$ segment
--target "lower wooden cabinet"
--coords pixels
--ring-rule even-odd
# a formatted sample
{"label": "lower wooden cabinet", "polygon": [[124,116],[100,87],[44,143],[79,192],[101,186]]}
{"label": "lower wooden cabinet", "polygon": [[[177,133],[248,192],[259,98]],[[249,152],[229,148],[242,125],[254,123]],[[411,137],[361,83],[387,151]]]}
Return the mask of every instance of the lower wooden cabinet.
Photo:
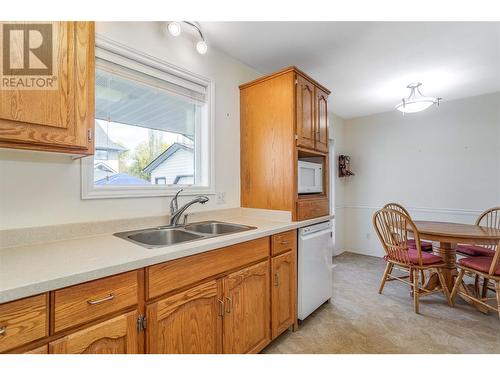
{"label": "lower wooden cabinet", "polygon": [[77,285],[55,291],[45,294],[7,303],[0,305],[0,353],[61,354],[126,354],[145,353],[206,354],[228,353],[233,354],[258,353],[276,337],[296,322],[296,231],[292,230],[182,259]]}
{"label": "lower wooden cabinet", "polygon": [[21,354],[48,354],[48,345],[42,345],[42,346],[26,351],[23,353]]}
{"label": "lower wooden cabinet", "polygon": [[204,283],[147,305],[147,327],[146,332],[148,353],[203,354],[227,353],[236,354],[258,352],[270,342],[270,304],[269,281],[269,260],[257,264],[232,273],[225,277]]}
{"label": "lower wooden cabinet", "polygon": [[269,261],[264,261],[231,274],[224,278],[224,301],[225,307],[223,348],[225,353],[257,353],[270,342],[270,315],[269,276]]}
{"label": "lower wooden cabinet", "polygon": [[288,252],[272,258],[271,263],[272,284],[271,288],[272,302],[272,317],[271,321],[272,329],[272,340],[278,336],[295,322],[296,296],[296,259],[294,251]]}
{"label": "lower wooden cabinet", "polygon": [[223,312],[222,297],[222,285],[221,280],[213,280],[161,300],[147,306],[147,353],[200,354],[216,354],[222,352],[222,316]]}
{"label": "lower wooden cabinet", "polygon": [[49,352],[52,354],[135,354],[139,352],[139,345],[137,324],[138,316],[138,312],[134,311],[116,317],[68,335],[49,344]]}

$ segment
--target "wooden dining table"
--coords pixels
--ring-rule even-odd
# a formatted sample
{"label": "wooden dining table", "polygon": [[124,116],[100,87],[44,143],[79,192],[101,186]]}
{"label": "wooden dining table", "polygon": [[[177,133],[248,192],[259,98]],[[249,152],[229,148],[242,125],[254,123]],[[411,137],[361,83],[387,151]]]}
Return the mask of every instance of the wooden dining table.
{"label": "wooden dining table", "polygon": [[[433,247],[433,253],[441,257],[446,265],[443,271],[446,283],[450,292],[454,286],[455,278],[458,273],[456,266],[456,244],[462,244],[483,245],[500,244],[500,229],[467,224],[431,221],[414,221],[416,226],[421,240],[425,240],[432,241]],[[424,288],[428,290],[433,290],[440,285],[438,275],[434,272],[428,279]],[[466,297],[462,296],[463,299],[477,307],[481,311],[486,312],[485,308]],[[474,289],[468,286],[463,283],[461,287],[469,295],[474,294]]]}

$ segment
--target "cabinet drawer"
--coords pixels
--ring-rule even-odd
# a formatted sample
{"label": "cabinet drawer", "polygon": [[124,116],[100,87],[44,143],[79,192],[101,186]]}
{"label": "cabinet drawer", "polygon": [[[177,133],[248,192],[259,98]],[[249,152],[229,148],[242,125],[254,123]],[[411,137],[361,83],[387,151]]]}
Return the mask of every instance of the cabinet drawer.
{"label": "cabinet drawer", "polygon": [[271,246],[271,250],[272,256],[274,256],[282,253],[296,248],[296,230],[289,231],[273,235],[271,241],[272,245]]}
{"label": "cabinet drawer", "polygon": [[152,266],[147,269],[148,298],[153,298],[192,284],[210,277],[232,270],[268,257],[270,252],[269,237],[265,237],[254,240],[230,246],[191,256]]}
{"label": "cabinet drawer", "polygon": [[44,294],[0,305],[0,352],[8,350],[47,336],[48,332],[47,295]]}
{"label": "cabinet drawer", "polygon": [[329,215],[329,202],[328,198],[320,198],[322,199],[306,200],[299,200],[297,203],[297,221],[303,220]]}
{"label": "cabinet drawer", "polygon": [[91,321],[102,316],[115,312],[138,303],[138,271],[134,271],[58,290],[53,293],[53,301],[54,332],[58,332],[70,327]]}

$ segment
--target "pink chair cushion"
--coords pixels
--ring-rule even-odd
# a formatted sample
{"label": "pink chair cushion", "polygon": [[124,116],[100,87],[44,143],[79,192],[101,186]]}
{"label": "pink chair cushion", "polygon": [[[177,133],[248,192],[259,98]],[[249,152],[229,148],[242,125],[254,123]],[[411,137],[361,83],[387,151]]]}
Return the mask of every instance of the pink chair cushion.
{"label": "pink chair cushion", "polygon": [[[420,241],[422,251],[432,251],[432,243],[427,241]],[[409,239],[407,242],[409,247],[412,248],[416,249],[416,241],[413,239]]]}
{"label": "pink chair cushion", "polygon": [[[464,266],[484,273],[488,273],[493,259],[492,257],[470,257],[468,258],[463,258],[458,261],[459,264]],[[500,275],[500,261],[494,274],[496,275]]]}
{"label": "pink chair cushion", "polygon": [[493,257],[495,253],[493,250],[479,246],[471,245],[464,245],[460,244],[456,246],[456,251],[461,254],[471,256],[480,256]]}
{"label": "pink chair cushion", "polygon": [[[422,260],[422,264],[425,265],[429,265],[443,262],[442,258],[433,254],[425,252],[421,252]],[[408,252],[409,259],[411,263],[417,265],[419,264],[418,257],[418,252],[416,249],[410,248]]]}

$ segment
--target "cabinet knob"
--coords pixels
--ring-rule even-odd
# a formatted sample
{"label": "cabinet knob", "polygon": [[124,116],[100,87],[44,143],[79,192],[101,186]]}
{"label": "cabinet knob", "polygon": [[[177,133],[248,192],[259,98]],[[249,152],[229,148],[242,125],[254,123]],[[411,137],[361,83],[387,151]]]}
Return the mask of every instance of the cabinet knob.
{"label": "cabinet knob", "polygon": [[0,336],[4,336],[6,334],[7,328],[6,326],[1,326],[0,329]]}

